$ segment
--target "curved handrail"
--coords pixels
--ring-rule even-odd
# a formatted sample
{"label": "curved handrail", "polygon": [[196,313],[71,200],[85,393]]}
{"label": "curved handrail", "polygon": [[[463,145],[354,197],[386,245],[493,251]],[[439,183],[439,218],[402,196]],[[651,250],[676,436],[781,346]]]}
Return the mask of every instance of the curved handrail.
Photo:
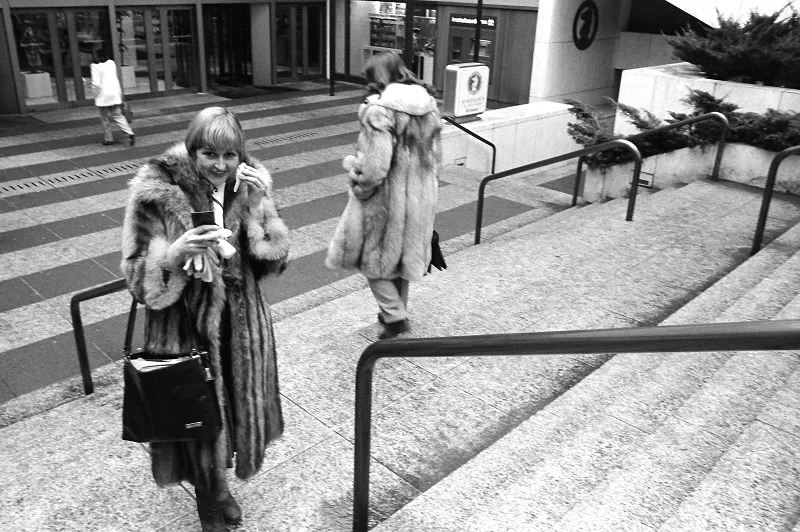
{"label": "curved handrail", "polygon": [[792,350],[800,348],[800,320],[783,320],[779,321],[766,321],[588,330],[430,338],[400,339],[374,342],[363,351],[356,368],[353,512],[353,532],[367,531],[368,525],[369,483],[372,387],[373,373],[377,359],[393,357],[415,357],[490,356],[606,353],[693,352],[716,351]]}
{"label": "curved handrail", "polygon": [[[124,278],[117,279],[95,286],[76,293],[70,298],[70,311],[75,342],[85,395],[93,394],[93,385],[89,360],[86,345],[84,329],[81,316],[80,307],[81,302],[127,289],[127,284]],[[124,347],[129,350],[131,345],[137,308],[137,301],[132,298],[127,322]]]}
{"label": "curved handrail", "polygon": [[729,122],[726,116],[719,112],[711,112],[692,117],[629,136],[624,138],[632,141],[658,133],[667,131],[691,124],[708,120],[718,120],[722,125],[722,131],[720,135],[715,161],[711,176],[712,180],[718,180],[720,166],[729,127]]}
{"label": "curved handrail", "polygon": [[[722,157],[729,127],[729,122],[726,116],[719,112],[710,112],[659,127],[626,137],[625,139],[631,141],[637,140],[654,134],[661,133],[695,123],[713,119],[721,122],[722,126],[722,130],[718,144],[714,165],[711,176],[712,180],[718,180]],[[574,185],[572,202],[572,206],[576,206],[580,187],[584,157],[579,158]]]}
{"label": "curved handrail", "polygon": [[[624,139],[615,139],[610,141],[539,161],[517,167],[487,176],[480,181],[476,216],[475,245],[479,244],[481,234],[485,188],[488,182],[515,174],[556,163],[583,156],[615,147],[625,147],[634,154],[635,164],[633,182],[638,183],[642,159],[638,149],[634,144]],[[629,198],[628,211],[626,220],[631,222],[636,198],[636,187],[633,187]]]}
{"label": "curved handrail", "polygon": [[751,252],[751,256],[758,252],[761,248],[768,212],[777,176],[778,169],[783,160],[792,155],[800,154],[800,144],[783,150],[775,155],[772,160],[765,183],[760,212]]}
{"label": "curved handrail", "polygon": [[491,172],[494,173],[495,171],[496,156],[497,150],[495,144],[472,131],[466,128],[451,118],[446,116],[442,116],[442,119],[468,134],[473,137],[490,146],[492,150],[492,155]]}

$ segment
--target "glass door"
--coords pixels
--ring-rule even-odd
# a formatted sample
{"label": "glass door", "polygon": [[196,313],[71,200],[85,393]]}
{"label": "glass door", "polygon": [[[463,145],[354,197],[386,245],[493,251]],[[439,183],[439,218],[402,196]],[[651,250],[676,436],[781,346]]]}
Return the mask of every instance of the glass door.
{"label": "glass door", "polygon": [[205,5],[203,10],[205,37],[206,65],[209,83],[213,85],[241,86],[252,84],[252,61],[250,4],[229,4],[227,5]]}
{"label": "glass door", "polygon": [[275,65],[278,82],[282,82],[321,77],[323,73],[324,45],[324,4],[285,4],[277,3],[275,10]]}

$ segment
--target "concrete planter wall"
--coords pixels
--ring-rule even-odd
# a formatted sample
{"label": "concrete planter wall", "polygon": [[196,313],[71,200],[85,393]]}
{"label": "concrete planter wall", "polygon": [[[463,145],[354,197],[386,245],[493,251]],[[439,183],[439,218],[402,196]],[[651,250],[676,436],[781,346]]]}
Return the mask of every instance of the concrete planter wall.
{"label": "concrete planter wall", "polygon": [[[567,124],[574,119],[569,112],[569,106],[561,103],[543,101],[487,111],[481,114],[481,119],[463,124],[468,129],[495,144],[497,151],[496,172],[531,163],[579,149],[581,147],[567,134]],[[491,168],[492,151],[490,147],[453,126],[445,123],[442,132],[443,164],[459,164],[489,175]]]}
{"label": "concrete planter wall", "polygon": [[[738,105],[740,111],[762,113],[769,109],[785,111],[796,111],[800,109],[800,90],[716,80],[704,78],[698,68],[688,63],[676,63],[660,66],[625,70],[622,75],[618,101],[638,109],[645,109],[662,119],[667,118],[670,112],[692,112],[691,108],[681,101],[688,95],[691,89],[702,90],[726,101]],[[614,129],[616,134],[628,135],[637,132],[633,126],[618,113]]]}
{"label": "concrete planter wall", "polygon": [[[643,162],[640,178],[651,182],[654,188],[661,189],[709,177],[713,170],[716,146],[685,148],[645,158]],[[763,188],[770,165],[776,153],[744,144],[732,143],[726,145],[723,159],[720,169],[720,179],[726,180]],[[582,186],[582,196],[584,201],[595,202],[621,197],[627,197],[635,165],[631,162],[614,166],[605,170],[587,169]],[[775,189],[776,191],[800,195],[800,157],[791,157],[784,160],[779,169]]]}

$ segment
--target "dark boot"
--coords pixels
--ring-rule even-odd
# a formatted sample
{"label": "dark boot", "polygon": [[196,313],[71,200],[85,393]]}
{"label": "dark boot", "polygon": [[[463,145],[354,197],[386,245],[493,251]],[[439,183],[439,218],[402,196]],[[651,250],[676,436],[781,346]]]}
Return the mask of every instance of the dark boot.
{"label": "dark boot", "polygon": [[198,515],[200,519],[202,528],[202,532],[228,532],[223,513],[223,508],[222,503],[217,502],[215,494],[199,490],[195,488]]}
{"label": "dark boot", "polygon": [[388,323],[384,326],[384,331],[377,337],[381,340],[394,338],[397,335],[410,330],[410,325],[407,319]]}
{"label": "dark boot", "polygon": [[233,494],[228,493],[226,498],[219,502],[222,508],[222,511],[225,523],[229,525],[238,525],[242,520],[242,512],[240,507],[232,495]]}
{"label": "dark boot", "polygon": [[135,136],[136,135],[133,134],[129,135],[129,144],[130,146],[134,146],[135,144]]}

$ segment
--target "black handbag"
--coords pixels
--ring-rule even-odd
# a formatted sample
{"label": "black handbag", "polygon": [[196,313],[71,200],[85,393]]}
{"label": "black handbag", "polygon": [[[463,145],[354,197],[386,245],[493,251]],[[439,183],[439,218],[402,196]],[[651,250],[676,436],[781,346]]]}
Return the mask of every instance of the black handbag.
{"label": "black handbag", "polygon": [[137,302],[133,300],[130,309],[124,347],[124,385],[122,419],[122,440],[138,442],[157,442],[203,440],[214,439],[220,434],[222,423],[213,375],[210,369],[207,352],[194,350],[184,355],[173,356],[147,353],[140,350],[132,354],[130,348],[137,307]]}
{"label": "black handbag", "polygon": [[156,442],[216,439],[221,429],[221,419],[213,377],[208,365],[206,352],[194,351],[186,355],[167,358],[162,355],[152,355],[141,353],[126,357],[124,362],[123,439],[136,442]]}
{"label": "black handbag", "polygon": [[438,232],[434,230],[432,235],[431,244],[432,252],[431,257],[431,261],[428,267],[428,272],[431,273],[431,266],[435,267],[439,270],[447,269],[447,265],[439,245],[439,237]]}

